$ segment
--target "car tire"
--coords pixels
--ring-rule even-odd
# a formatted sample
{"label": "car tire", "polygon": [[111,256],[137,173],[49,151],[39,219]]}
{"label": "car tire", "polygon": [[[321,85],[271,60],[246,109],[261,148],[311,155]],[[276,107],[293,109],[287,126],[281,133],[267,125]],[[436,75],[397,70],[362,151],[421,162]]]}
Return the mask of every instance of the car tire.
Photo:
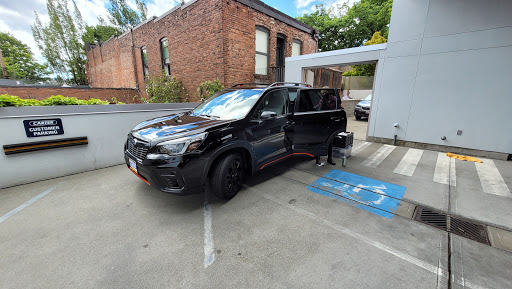
{"label": "car tire", "polygon": [[362,118],[362,116],[355,114],[356,121],[357,120],[361,120]]}
{"label": "car tire", "polygon": [[237,194],[240,189],[244,172],[243,167],[243,160],[240,154],[236,153],[232,153],[227,155],[218,161],[213,169],[210,185],[211,193],[215,196],[219,198],[226,199],[231,199]]}

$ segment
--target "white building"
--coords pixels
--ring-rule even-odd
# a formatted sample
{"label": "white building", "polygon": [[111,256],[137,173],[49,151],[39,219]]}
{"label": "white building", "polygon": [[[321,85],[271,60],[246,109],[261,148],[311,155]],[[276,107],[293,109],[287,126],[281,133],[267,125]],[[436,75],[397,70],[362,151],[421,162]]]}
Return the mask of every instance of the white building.
{"label": "white building", "polygon": [[391,142],[396,135],[399,142],[415,146],[425,144],[447,146],[446,150],[479,154],[465,149],[501,153],[495,155],[501,158],[512,153],[512,0],[394,0],[388,43],[294,57],[286,58],[286,81],[304,82],[304,68],[321,67],[369,62],[377,62],[371,113],[367,135],[368,140]]}

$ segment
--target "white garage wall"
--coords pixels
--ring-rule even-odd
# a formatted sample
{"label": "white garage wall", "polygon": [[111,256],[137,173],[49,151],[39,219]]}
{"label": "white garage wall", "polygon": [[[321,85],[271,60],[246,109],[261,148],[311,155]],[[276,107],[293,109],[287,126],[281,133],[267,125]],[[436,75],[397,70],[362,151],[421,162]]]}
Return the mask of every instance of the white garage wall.
{"label": "white garage wall", "polygon": [[[184,103],[182,104],[158,104],[91,106],[24,107],[16,108],[0,108],[0,128],[1,132],[0,147],[1,149],[4,145],[87,136],[88,140],[88,145],[60,148],[9,155],[4,155],[3,148],[0,154],[0,188],[8,187],[87,171],[124,163],[123,150],[127,135],[134,126],[140,122],[152,118],[182,112],[195,107],[198,103]],[[25,133],[23,119],[44,119],[46,118],[61,118],[64,130],[63,135],[28,138]]]}
{"label": "white garage wall", "polygon": [[[512,1],[498,0],[481,1],[473,0],[436,0],[424,1],[394,0],[389,39],[384,59],[378,62],[383,74],[377,76],[376,94],[371,117],[369,136],[387,138],[391,139],[396,134],[403,140],[507,153],[512,153],[512,135],[509,131],[512,126],[512,119],[509,114],[512,100],[509,84],[512,79],[512,9]],[[463,130],[461,137],[456,135],[457,130]],[[393,127],[393,123],[399,123],[399,129]],[[441,136],[446,136],[446,140],[441,140]]]}

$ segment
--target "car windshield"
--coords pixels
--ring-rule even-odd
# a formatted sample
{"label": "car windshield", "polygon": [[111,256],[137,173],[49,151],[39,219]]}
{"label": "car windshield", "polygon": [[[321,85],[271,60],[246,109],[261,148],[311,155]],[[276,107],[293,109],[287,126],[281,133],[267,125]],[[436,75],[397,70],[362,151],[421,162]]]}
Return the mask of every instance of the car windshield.
{"label": "car windshield", "polygon": [[263,89],[245,89],[243,90],[223,90],[213,95],[191,112],[191,115],[196,116],[204,116],[222,120],[235,119],[241,119],[246,116],[262,94]]}
{"label": "car windshield", "polygon": [[365,98],[363,99],[369,101],[370,101],[372,97],[372,94],[370,94]]}

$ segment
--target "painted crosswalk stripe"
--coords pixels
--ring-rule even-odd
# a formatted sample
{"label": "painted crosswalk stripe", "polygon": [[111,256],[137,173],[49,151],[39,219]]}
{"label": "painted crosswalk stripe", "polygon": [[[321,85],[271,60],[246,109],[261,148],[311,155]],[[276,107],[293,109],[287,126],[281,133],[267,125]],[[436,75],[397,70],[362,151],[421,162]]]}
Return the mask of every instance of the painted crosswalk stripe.
{"label": "painted crosswalk stripe", "polygon": [[433,180],[435,182],[443,184],[449,184],[452,186],[456,186],[456,172],[455,159],[447,156],[446,153],[440,152],[437,159]]}
{"label": "painted crosswalk stripe", "polygon": [[419,162],[424,151],[419,149],[410,148],[404,156],[400,162],[394,170],[394,173],[400,174],[408,176],[412,176]]}
{"label": "painted crosswalk stripe", "polygon": [[369,167],[375,168],[393,151],[396,147],[397,146],[388,145],[384,145],[380,148],[364,161],[361,164]]}
{"label": "painted crosswalk stripe", "polygon": [[506,197],[512,198],[512,194],[509,189],[502,176],[492,160],[488,159],[482,161],[484,163],[475,163],[478,175],[484,192],[490,194]]}
{"label": "painted crosswalk stripe", "polygon": [[363,142],[362,144],[358,145],[358,146],[353,148],[352,153],[352,154],[356,154],[360,152],[366,148],[372,143],[368,142]]}

